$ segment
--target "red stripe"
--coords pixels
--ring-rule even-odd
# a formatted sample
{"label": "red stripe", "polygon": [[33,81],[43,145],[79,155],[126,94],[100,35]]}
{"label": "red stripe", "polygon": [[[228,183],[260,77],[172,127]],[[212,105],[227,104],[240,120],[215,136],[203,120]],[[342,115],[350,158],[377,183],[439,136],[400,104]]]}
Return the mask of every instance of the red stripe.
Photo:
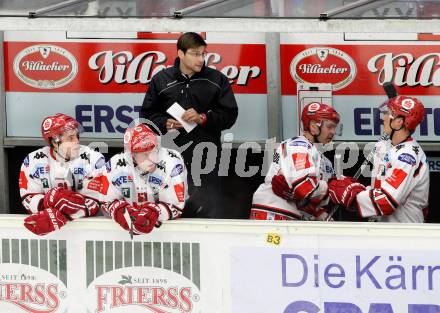
{"label": "red stripe", "polygon": [[384,197],[375,200],[376,204],[380,207],[380,211],[381,210],[383,215],[391,215],[395,210],[394,208],[386,197]]}
{"label": "red stripe", "polygon": [[392,203],[395,208],[396,208],[400,205],[399,204],[386,190],[382,189],[380,190],[387,196],[388,200]]}
{"label": "red stripe", "polygon": [[304,181],[299,183],[295,188],[294,186],[294,198],[300,200],[302,200],[309,196],[312,191],[316,188],[317,183],[317,179],[314,177],[307,177]]}
{"label": "red stripe", "polygon": [[252,208],[259,209],[266,209],[270,211],[271,212],[275,213],[279,212],[286,215],[296,217],[294,218],[300,219],[301,217],[301,215],[295,213],[284,209],[270,206],[259,204],[252,204]]}
{"label": "red stripe", "polygon": [[417,36],[417,40],[422,41],[440,41],[440,36],[439,34],[427,33],[418,33]]}

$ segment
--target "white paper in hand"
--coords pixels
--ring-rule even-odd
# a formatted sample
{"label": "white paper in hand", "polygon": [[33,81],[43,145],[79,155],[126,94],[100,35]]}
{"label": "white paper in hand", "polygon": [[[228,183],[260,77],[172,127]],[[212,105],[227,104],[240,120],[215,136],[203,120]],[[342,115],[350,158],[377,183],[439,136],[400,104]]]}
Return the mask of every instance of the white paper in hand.
{"label": "white paper in hand", "polygon": [[182,107],[176,102],[174,104],[167,109],[167,113],[168,113],[175,119],[180,122],[188,134],[190,132],[198,125],[194,122],[187,122],[182,119],[182,115],[185,113],[185,109]]}

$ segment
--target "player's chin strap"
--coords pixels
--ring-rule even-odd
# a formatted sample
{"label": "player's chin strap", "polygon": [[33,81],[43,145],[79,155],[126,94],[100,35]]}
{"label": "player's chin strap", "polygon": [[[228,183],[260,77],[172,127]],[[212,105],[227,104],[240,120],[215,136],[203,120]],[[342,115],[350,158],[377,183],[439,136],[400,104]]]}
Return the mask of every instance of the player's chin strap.
{"label": "player's chin strap", "polygon": [[[399,129],[395,129],[391,126],[391,122],[393,118],[390,118],[389,122],[389,126],[391,129],[391,135],[390,133],[389,138],[391,141],[392,143],[393,136],[395,133],[396,132],[404,128],[403,123],[402,125]],[[408,140],[411,136],[411,135],[412,134],[408,135],[405,139],[398,143],[399,144],[404,142]]]}

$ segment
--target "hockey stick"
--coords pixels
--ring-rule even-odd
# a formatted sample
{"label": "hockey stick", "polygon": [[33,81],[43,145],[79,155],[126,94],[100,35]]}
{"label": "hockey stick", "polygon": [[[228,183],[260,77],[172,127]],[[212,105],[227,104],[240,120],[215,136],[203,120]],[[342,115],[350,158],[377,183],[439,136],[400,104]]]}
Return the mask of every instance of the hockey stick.
{"label": "hockey stick", "polygon": [[[358,179],[361,175],[364,169],[372,160],[376,152],[376,144],[375,147],[368,155],[364,161],[358,169],[353,177],[354,179]],[[383,84],[383,88],[385,92],[389,99],[393,98],[397,96],[397,92],[394,85],[391,82],[387,82]],[[342,206],[340,205],[335,205],[330,211],[325,221],[330,221],[334,215]],[[378,142],[385,141],[389,138],[388,134],[384,134],[379,138]]]}

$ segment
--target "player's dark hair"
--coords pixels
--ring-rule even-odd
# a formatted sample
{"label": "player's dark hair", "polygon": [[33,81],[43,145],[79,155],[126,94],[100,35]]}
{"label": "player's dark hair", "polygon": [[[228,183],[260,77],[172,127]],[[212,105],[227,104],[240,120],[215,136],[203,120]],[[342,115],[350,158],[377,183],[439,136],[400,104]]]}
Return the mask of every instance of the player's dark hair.
{"label": "player's dark hair", "polygon": [[188,49],[194,48],[198,48],[201,46],[207,46],[207,45],[203,38],[197,33],[191,32],[187,32],[180,36],[177,42],[177,49],[183,51],[185,54]]}

